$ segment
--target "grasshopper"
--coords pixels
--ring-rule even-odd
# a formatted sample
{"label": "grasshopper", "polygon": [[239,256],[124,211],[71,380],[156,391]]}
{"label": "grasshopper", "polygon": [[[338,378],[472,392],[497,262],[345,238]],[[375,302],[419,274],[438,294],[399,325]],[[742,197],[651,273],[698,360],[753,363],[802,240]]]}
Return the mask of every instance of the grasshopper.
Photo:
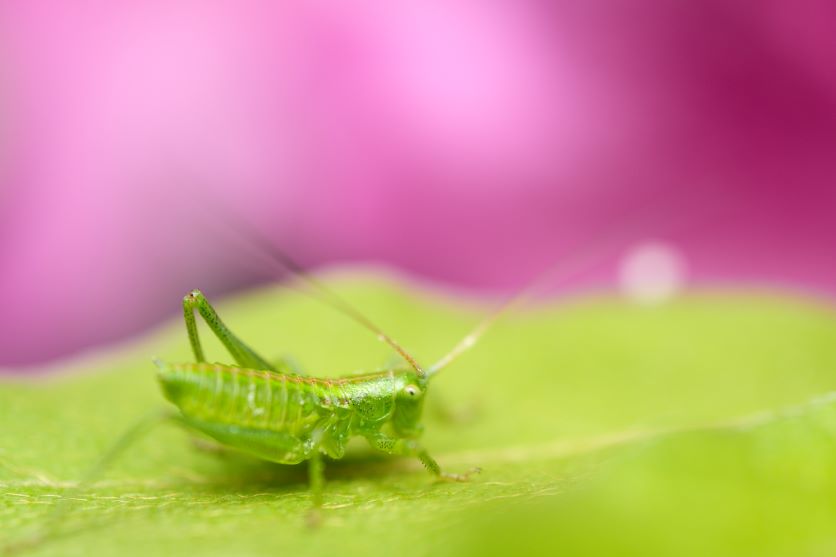
{"label": "grasshopper", "polygon": [[[196,363],[168,363],[157,359],[158,376],[164,395],[179,411],[178,419],[190,428],[212,437],[223,445],[262,459],[283,464],[297,464],[307,460],[314,506],[321,506],[324,481],[324,456],[334,459],[343,458],[350,437],[364,437],[374,449],[393,455],[417,457],[431,474],[440,479],[464,481],[468,474],[446,474],[418,440],[423,430],[421,416],[430,380],[460,353],[475,343],[475,336],[469,336],[452,352],[428,369],[422,368],[413,357],[391,338],[364,318],[359,322],[372,330],[407,362],[407,366],[368,374],[325,379],[310,377],[292,370],[289,364],[273,365],[233,334],[221,320],[216,311],[199,290],[192,290],[183,300],[184,316],[189,339]],[[197,329],[196,312],[228,350],[236,365],[206,363]]]}

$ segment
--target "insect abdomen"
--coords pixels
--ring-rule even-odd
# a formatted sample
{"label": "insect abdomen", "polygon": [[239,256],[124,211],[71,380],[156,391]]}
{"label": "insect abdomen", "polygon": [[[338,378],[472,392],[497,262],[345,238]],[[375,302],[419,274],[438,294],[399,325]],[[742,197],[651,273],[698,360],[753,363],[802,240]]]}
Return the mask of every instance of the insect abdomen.
{"label": "insect abdomen", "polygon": [[286,432],[298,437],[304,437],[324,418],[328,417],[329,411],[322,403],[324,399],[321,386],[309,380],[297,376],[266,371],[250,370],[218,364],[199,363],[195,364],[161,364],[159,376],[166,397],[179,407],[184,416],[203,422],[229,424],[241,427]]}

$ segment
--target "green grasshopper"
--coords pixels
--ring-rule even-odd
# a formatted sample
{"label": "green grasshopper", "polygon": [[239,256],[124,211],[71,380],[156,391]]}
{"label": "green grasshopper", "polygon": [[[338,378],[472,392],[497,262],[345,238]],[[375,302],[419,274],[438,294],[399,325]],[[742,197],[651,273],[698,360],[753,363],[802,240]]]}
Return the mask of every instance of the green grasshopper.
{"label": "green grasshopper", "polygon": [[[418,441],[423,429],[421,419],[424,402],[431,378],[476,340],[472,335],[436,364],[425,370],[395,341],[353,310],[347,311],[394,349],[410,365],[380,372],[329,379],[313,378],[291,371],[288,365],[272,365],[232,333],[200,291],[194,290],[184,297],[183,305],[185,322],[196,363],[167,363],[157,359],[158,376],[165,397],[180,410],[179,419],[190,428],[206,434],[226,446],[271,462],[291,465],[309,460],[309,480],[315,506],[321,505],[324,480],[323,454],[335,460],[343,457],[349,438],[362,436],[376,449],[392,455],[416,456],[436,478],[458,481],[466,480],[467,475],[446,474]],[[196,311],[227,349],[237,366],[206,362],[197,330]],[[336,307],[350,309],[343,301]]]}

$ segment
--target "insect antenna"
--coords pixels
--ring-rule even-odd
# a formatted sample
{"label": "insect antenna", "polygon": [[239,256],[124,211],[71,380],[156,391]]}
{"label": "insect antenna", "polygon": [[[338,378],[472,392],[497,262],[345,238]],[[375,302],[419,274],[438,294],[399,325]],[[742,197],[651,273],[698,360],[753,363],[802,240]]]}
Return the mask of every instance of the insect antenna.
{"label": "insect antenna", "polygon": [[379,340],[387,344],[401,356],[416,372],[421,379],[428,377],[426,371],[418,364],[417,360],[396,341],[345,299],[316,279],[297,262],[251,226],[239,221],[235,222],[228,221],[229,227],[244,238],[250,246],[255,246],[262,255],[267,257],[268,261],[276,264],[307,285],[309,289],[300,289],[300,291],[330,306],[345,315],[376,335]]}
{"label": "insect antenna", "polygon": [[427,370],[427,374],[431,377],[449,365],[465,352],[474,346],[485,332],[500,318],[514,308],[522,304],[532,296],[547,283],[562,280],[583,269],[591,263],[603,257],[609,250],[614,248],[612,241],[598,241],[593,246],[589,245],[566,258],[562,259],[541,273],[521,290],[500,304],[485,317],[444,356]]}
{"label": "insect antenna", "polygon": [[[500,304],[484,318],[443,357],[427,369],[427,375],[431,377],[449,365],[478,342],[480,338],[495,322],[512,309],[522,304],[530,298],[544,285],[564,280],[577,273],[621,248],[636,235],[636,228],[640,233],[648,229],[648,212],[652,217],[660,207],[658,203],[651,207],[645,207],[636,213],[621,219],[617,226],[612,226],[591,240],[574,247],[568,254],[539,274],[518,292]],[[668,213],[667,220],[676,220],[675,212]],[[690,224],[689,219],[681,219],[676,224]],[[665,220],[657,218],[656,221]]]}

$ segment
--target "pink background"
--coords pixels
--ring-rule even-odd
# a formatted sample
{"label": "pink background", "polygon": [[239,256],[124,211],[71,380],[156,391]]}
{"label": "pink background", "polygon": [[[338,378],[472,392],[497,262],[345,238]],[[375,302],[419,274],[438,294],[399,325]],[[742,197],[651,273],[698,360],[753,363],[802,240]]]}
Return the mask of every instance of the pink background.
{"label": "pink background", "polygon": [[[461,288],[512,290],[574,245],[605,231],[621,215],[655,206],[638,236],[664,237],[686,257],[690,283],[764,284],[833,296],[836,292],[836,6],[833,2],[705,1],[475,2],[453,0],[260,2],[48,2],[4,0],[0,10],[0,366],[26,366],[125,337],[178,312],[179,297],[193,286],[215,295],[265,278],[211,236],[205,210],[246,216],[308,265],[350,260],[388,263],[421,278]],[[579,278],[572,288],[615,281],[611,268]],[[671,206],[692,225],[669,231]]]}

